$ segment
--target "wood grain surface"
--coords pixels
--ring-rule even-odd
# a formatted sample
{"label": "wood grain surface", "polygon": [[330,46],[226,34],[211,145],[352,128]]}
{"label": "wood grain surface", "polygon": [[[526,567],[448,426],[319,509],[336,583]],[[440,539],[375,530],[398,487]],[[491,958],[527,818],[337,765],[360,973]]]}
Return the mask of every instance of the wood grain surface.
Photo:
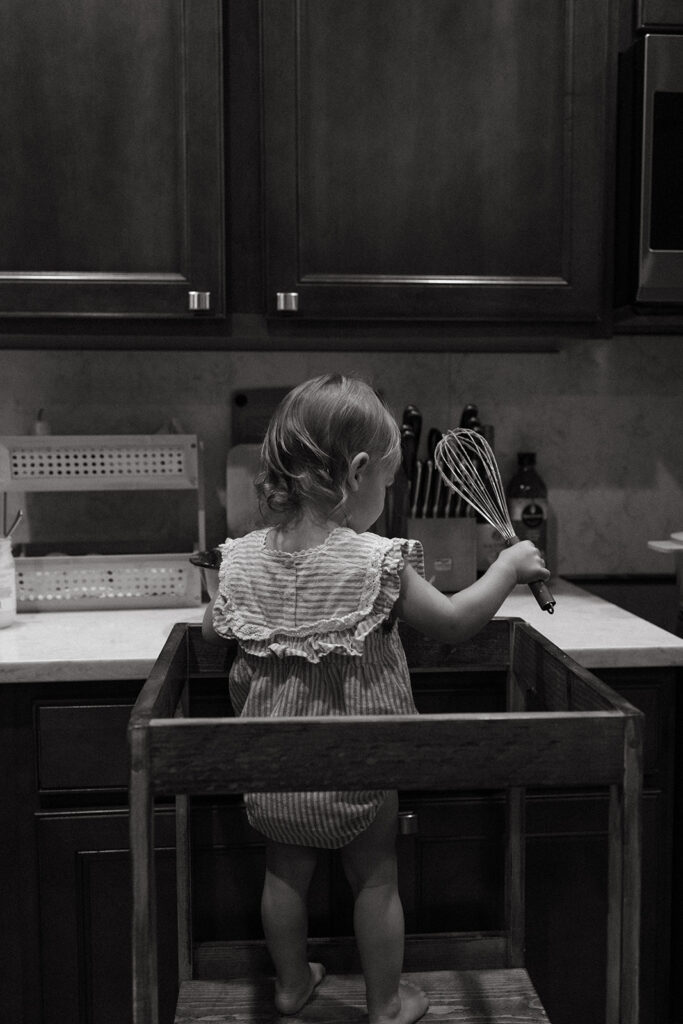
{"label": "wood grain surface", "polygon": [[[462,1024],[547,1024],[548,1019],[526,971],[522,969],[498,970],[428,972],[403,976],[427,992],[431,1006],[424,1018],[425,1024],[435,1021]],[[182,985],[176,1013],[176,1024],[264,1024],[278,1017],[273,1007],[273,979],[249,979],[230,982],[189,982]],[[333,1024],[367,1020],[364,983],[361,975],[327,975],[312,999],[297,1015],[285,1018],[293,1022],[316,1022],[320,1024]]]}

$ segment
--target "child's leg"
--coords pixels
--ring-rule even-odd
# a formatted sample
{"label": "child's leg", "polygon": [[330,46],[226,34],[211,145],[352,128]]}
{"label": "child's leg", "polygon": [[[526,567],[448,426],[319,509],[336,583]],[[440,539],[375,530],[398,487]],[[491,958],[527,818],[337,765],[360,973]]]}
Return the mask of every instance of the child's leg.
{"label": "child's leg", "polygon": [[275,1004],[280,1013],[287,1014],[295,1013],[305,1004],[325,973],[322,965],[307,961],[307,937],[308,927],[307,900],[308,889],[317,861],[317,853],[314,849],[268,841],[266,867],[261,909],[265,938],[276,969]]}
{"label": "child's leg", "polygon": [[428,1009],[428,999],[422,991],[400,980],[404,949],[404,918],[397,883],[396,844],[398,800],[396,792],[388,796],[369,828],[341,850],[343,865],[354,894],[354,926],[366,987],[369,1024],[414,1024]]}

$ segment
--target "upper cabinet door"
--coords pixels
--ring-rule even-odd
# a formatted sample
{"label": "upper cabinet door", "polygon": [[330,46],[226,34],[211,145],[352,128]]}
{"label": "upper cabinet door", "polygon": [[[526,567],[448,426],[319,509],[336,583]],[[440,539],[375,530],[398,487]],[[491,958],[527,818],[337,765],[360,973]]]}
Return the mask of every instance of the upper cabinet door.
{"label": "upper cabinet door", "polygon": [[660,28],[683,27],[683,10],[680,0],[637,0],[637,16],[636,23],[638,28]]}
{"label": "upper cabinet door", "polygon": [[602,310],[605,215],[604,185],[609,141],[610,0],[267,0],[263,0],[264,98],[267,310],[303,317],[504,320],[595,320]]}
{"label": "upper cabinet door", "polygon": [[0,315],[61,315],[186,316],[196,305],[215,315],[224,314],[221,28],[221,0],[1,0],[0,15]]}

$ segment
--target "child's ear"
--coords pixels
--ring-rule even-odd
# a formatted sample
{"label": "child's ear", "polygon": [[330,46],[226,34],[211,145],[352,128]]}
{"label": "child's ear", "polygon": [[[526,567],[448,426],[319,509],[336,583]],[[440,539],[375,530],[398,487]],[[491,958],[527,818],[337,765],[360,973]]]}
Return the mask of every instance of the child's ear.
{"label": "child's ear", "polygon": [[350,490],[355,491],[357,490],[369,461],[369,455],[365,452],[361,452],[354,456],[350,463],[347,478],[347,482]]}

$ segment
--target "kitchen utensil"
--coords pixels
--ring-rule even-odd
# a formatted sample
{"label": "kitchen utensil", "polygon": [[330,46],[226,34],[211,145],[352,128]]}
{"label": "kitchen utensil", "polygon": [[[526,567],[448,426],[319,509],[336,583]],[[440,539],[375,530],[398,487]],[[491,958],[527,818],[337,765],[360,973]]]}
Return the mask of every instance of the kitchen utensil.
{"label": "kitchen utensil", "polygon": [[[458,494],[485,520],[499,532],[509,546],[519,542],[513,530],[508,511],[500,473],[492,450],[483,436],[475,431],[467,428],[458,428],[447,432],[437,446],[435,454],[436,466],[447,487]],[[546,584],[540,580],[528,584],[541,609],[553,614],[556,601]]]}
{"label": "kitchen utensil", "polygon": [[[442,436],[442,432],[435,428],[431,428],[428,433],[427,438],[427,458],[434,466],[434,455],[436,447]],[[436,511],[434,511],[435,500],[434,491],[437,486],[438,474],[433,473],[430,485],[430,489],[424,497],[429,506],[428,515],[436,515]]]}
{"label": "kitchen utensil", "polygon": [[401,463],[396,473],[391,490],[392,502],[391,500],[390,531],[393,536],[405,538],[407,529],[407,521],[410,511],[411,480],[415,472],[416,460],[416,450],[415,435],[411,427],[405,424],[401,428]]}
{"label": "kitchen utensil", "polygon": [[422,416],[417,406],[410,404],[404,410],[402,421],[402,425],[410,427],[413,431],[415,438],[415,444],[416,454],[419,449],[419,444],[421,436],[422,422]]}
{"label": "kitchen utensil", "polygon": [[440,514],[440,510],[442,490],[442,479],[441,475],[437,473],[436,478],[436,482],[434,488],[434,497],[432,509],[432,517],[437,518]]}
{"label": "kitchen utensil", "polygon": [[477,405],[469,403],[464,407],[459,424],[461,428],[467,428],[475,430],[481,429],[480,424]]}
{"label": "kitchen utensil", "polygon": [[220,548],[216,547],[209,550],[197,552],[192,554],[189,559],[190,563],[198,567],[217,571],[220,567],[222,559]]}
{"label": "kitchen utensil", "polygon": [[5,538],[9,538],[14,530],[16,528],[23,517],[23,512],[20,508],[16,514],[14,520],[5,534]]}
{"label": "kitchen utensil", "polygon": [[416,463],[415,477],[413,483],[413,487],[411,495],[411,509],[410,513],[412,519],[418,517],[418,507],[421,483],[422,479],[423,464],[421,460],[417,460]]}
{"label": "kitchen utensil", "polygon": [[428,458],[433,460],[436,447],[443,435],[442,431],[441,431],[436,428],[430,428],[427,438],[427,444]]}
{"label": "kitchen utensil", "polygon": [[189,559],[190,563],[199,567],[203,585],[210,599],[214,597],[218,589],[218,574],[222,559],[220,548],[216,547],[209,550],[196,552]]}
{"label": "kitchen utensil", "polygon": [[404,424],[401,429],[401,441],[402,463],[405,474],[411,491],[415,476],[417,457],[417,439],[414,431],[411,426]]}
{"label": "kitchen utensil", "polygon": [[424,484],[421,516],[425,518],[430,514],[430,499],[433,471],[433,461],[430,459],[426,461],[423,472],[424,474]]}

